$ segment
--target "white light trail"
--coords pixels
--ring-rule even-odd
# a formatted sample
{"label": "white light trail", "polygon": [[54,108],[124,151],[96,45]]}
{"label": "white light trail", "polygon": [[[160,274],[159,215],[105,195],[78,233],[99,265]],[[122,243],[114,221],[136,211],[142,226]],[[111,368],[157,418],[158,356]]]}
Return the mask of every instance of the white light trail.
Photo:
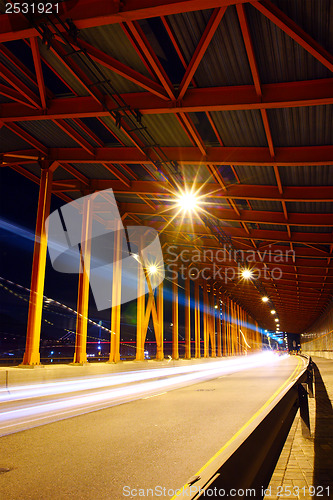
{"label": "white light trail", "polygon": [[[171,390],[239,371],[263,366],[280,360],[284,357],[268,352],[254,355],[201,364],[146,370],[122,374],[110,375],[104,377],[55,382],[33,386],[21,386],[10,389],[10,394],[6,394],[5,390],[1,390],[1,400],[6,406],[0,413],[0,434],[5,434],[44,423],[72,416],[104,408],[158,394],[164,391]],[[62,395],[60,399],[43,401],[43,397],[49,397],[54,395]],[[71,392],[86,391],[92,391],[91,393],[65,395]],[[40,398],[36,401],[31,401],[31,398]]]}

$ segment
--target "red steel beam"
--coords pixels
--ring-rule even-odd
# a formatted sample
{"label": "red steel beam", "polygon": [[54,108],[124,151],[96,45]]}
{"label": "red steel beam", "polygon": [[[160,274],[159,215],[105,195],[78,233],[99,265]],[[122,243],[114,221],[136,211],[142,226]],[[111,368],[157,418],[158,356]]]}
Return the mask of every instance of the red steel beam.
{"label": "red steel beam", "polygon": [[[65,65],[68,70],[94,99],[99,107],[105,108],[104,104],[105,102],[105,95],[101,93],[97,86],[92,84],[92,83],[83,70],[72,60],[68,61],[66,50],[62,46],[59,42],[54,41],[50,49],[59,60]],[[127,131],[128,128],[127,125],[122,124],[122,130],[138,149],[140,153],[144,154],[142,148],[143,146],[133,133],[131,136]],[[85,141],[85,146],[82,146],[90,153],[89,148],[90,144]],[[110,116],[110,112],[108,110],[105,116]],[[81,140],[79,133],[77,139]],[[112,116],[110,117],[114,120]]]}
{"label": "red steel beam", "polygon": [[22,96],[23,95],[12,88],[6,85],[0,84],[0,94],[25,106],[35,109],[35,105],[30,102],[26,101],[26,99]]}
{"label": "red steel beam", "polygon": [[[266,211],[245,210],[241,210],[239,215],[235,215],[234,210],[220,209],[207,205],[203,208],[208,209],[210,214],[226,222],[258,223],[280,225],[285,225],[286,223],[283,213]],[[332,214],[326,213],[289,213],[288,225],[295,226],[311,226],[324,227],[333,226],[333,219]],[[144,205],[137,203],[120,203],[119,206],[124,212],[132,213],[138,215],[150,215],[153,217],[162,214],[167,217],[173,217],[174,210],[166,211],[170,204],[156,206],[153,213]]]}
{"label": "red steel beam", "polygon": [[246,50],[248,58],[256,92],[258,96],[262,95],[261,83],[260,82],[259,72],[257,64],[250,32],[246,15],[244,7],[241,3],[236,6],[239,21]]}
{"label": "red steel beam", "polygon": [[15,75],[0,61],[0,76],[12,86],[18,92],[22,95],[31,103],[37,108],[40,108],[40,102],[36,94]]}
{"label": "red steel beam", "polygon": [[[78,96],[78,94],[63,77],[52,65],[47,59],[40,54],[41,59],[45,65],[49,68],[70,91],[70,92],[76,96]],[[46,91],[49,99],[52,98],[52,93],[46,87]],[[28,40],[24,40],[25,43],[30,47],[29,41]]]}
{"label": "red steel beam", "polygon": [[9,167],[19,173],[25,177],[39,185],[40,183],[40,178],[35,175],[26,169],[19,165],[14,164]]}
{"label": "red steel beam", "polygon": [[[261,83],[257,64],[249,28],[246,16],[245,9],[243,5],[239,4],[236,7],[245,46],[250,66],[256,92],[259,97],[262,95]],[[274,157],[274,148],[272,136],[266,109],[260,109],[265,132],[267,141],[271,156]]]}
{"label": "red steel beam", "polygon": [[226,7],[221,7],[214,9],[212,14],[197,46],[189,64],[185,72],[185,74],[180,85],[178,99],[182,99],[183,98],[194,75],[207,49],[209,44],[215,33],[226,10]]}
{"label": "red steel beam", "polygon": [[[333,153],[333,146],[308,146],[304,147],[280,147],[275,149],[275,157],[271,158],[269,149],[264,147],[207,147],[206,152],[205,163],[215,165],[252,165],[270,166],[274,165],[289,166],[314,165],[326,165],[332,163]],[[113,147],[109,148],[96,148],[94,157],[81,149],[71,148],[50,148],[50,160],[54,159],[59,161],[89,163],[138,163],[147,164],[152,162],[145,155],[136,148],[132,147]],[[168,157],[170,161],[176,161],[183,165],[201,163],[202,161],[202,154],[196,147],[162,147],[164,154]],[[158,160],[153,150],[150,158]],[[284,199],[281,195],[277,199]],[[214,190],[214,185],[210,187]]]}
{"label": "red steel beam", "polygon": [[106,169],[107,170],[120,180],[124,185],[129,186],[130,186],[130,180],[121,172],[113,165],[105,164],[103,162],[103,165]]}
{"label": "red steel beam", "polygon": [[53,120],[56,125],[60,128],[69,136],[83,148],[88,153],[93,156],[95,151],[94,147],[64,120]]}
{"label": "red steel beam", "polygon": [[[239,228],[227,227],[226,231],[232,238],[260,240],[262,241],[269,240],[280,242],[305,243],[312,243],[324,245],[328,245],[332,243],[332,235],[325,233],[304,233],[298,232],[293,233],[290,239],[287,234],[281,231],[265,230],[252,230],[250,237],[243,228]],[[197,230],[195,225],[191,226],[191,225],[182,224],[181,229],[188,234],[202,235],[202,241],[205,246],[206,237],[210,235],[204,231],[200,225]],[[162,230],[164,226],[160,223],[156,223],[149,221],[149,225],[158,230]],[[172,236],[176,236],[180,232],[174,231],[170,231],[166,229],[164,232]],[[142,221],[143,225],[145,221]]]}
{"label": "red steel beam", "polygon": [[[157,114],[187,112],[221,111],[255,109],[267,109],[309,106],[328,104],[333,104],[333,78],[300,82],[294,82],[262,85],[262,100],[259,99],[252,85],[210,88],[197,88],[188,90],[183,100],[177,101],[166,101],[150,93],[144,92],[122,94],[123,99],[134,109],[139,109],[142,114]],[[1,104],[2,117],[3,121],[20,121],[65,118],[73,118],[107,116],[107,112],[91,97],[74,97],[49,99],[48,108],[45,114],[38,110],[29,110],[15,103],[7,103]],[[116,106],[112,100],[106,96],[106,105],[111,110]]]}
{"label": "red steel beam", "polygon": [[189,134],[191,141],[192,139],[199,149],[202,155],[205,156],[206,154],[205,146],[201,137],[200,136],[193,123],[189,116],[185,113],[179,113],[179,115],[177,114],[176,116],[184,130]]}
{"label": "red steel beam", "polygon": [[[154,94],[163,100],[167,100],[168,98],[162,85],[145,76],[109,55],[80,38],[78,38],[79,44],[95,61],[119,75]],[[72,45],[78,48],[78,44],[76,44],[71,41]]]}
{"label": "red steel beam", "polygon": [[41,59],[39,50],[38,41],[37,37],[35,37],[30,39],[31,47],[36,75],[42,108],[45,109],[46,107],[46,92],[43,74],[42,70]]}
{"label": "red steel beam", "polygon": [[[28,67],[9,50],[4,44],[0,45],[0,53],[7,58],[10,62],[18,71],[24,73],[25,77],[31,84],[37,88],[37,83],[35,75]],[[30,45],[28,41],[27,43],[30,48]],[[49,97],[50,95],[51,97],[51,91],[50,93]]]}
{"label": "red steel beam", "polygon": [[[59,3],[59,15],[66,19],[70,18],[79,29],[115,24],[149,18],[177,14],[199,10],[221,7],[225,7],[249,1],[247,0],[145,0],[144,5],[142,0],[127,0],[126,3],[114,2],[105,2],[105,0],[94,0],[93,9],[91,0],[79,0],[72,3],[72,9],[67,3]],[[23,16],[17,16],[17,14],[4,14],[0,16],[0,43],[8,41],[32,37],[37,36],[37,32]],[[64,30],[62,26],[54,20],[60,30]]]}
{"label": "red steel beam", "polygon": [[39,141],[38,140],[15,123],[6,123],[5,126],[10,130],[20,137],[25,141],[31,145],[37,150],[41,152],[45,157],[48,153],[48,148],[45,146]]}
{"label": "red steel beam", "polygon": [[82,130],[95,142],[96,142],[101,148],[104,144],[96,134],[87,126],[86,126],[84,122],[79,119],[77,119],[75,123],[76,123],[78,127]]}
{"label": "red steel beam", "polygon": [[81,173],[71,165],[66,163],[61,163],[60,166],[62,168],[79,180],[84,184],[87,186],[89,185],[89,179]]}
{"label": "red steel beam", "polygon": [[331,71],[333,71],[333,56],[316,41],[297,24],[278,8],[278,7],[268,0],[262,0],[259,2],[251,2],[254,7],[283,31]]}
{"label": "red steel beam", "polygon": [[[139,24],[135,22],[128,22],[126,27],[131,33],[137,43],[139,48],[148,62],[154,73],[158,79],[161,83],[165,91],[171,100],[175,99],[173,86],[168,76],[164,70],[158,58],[152,49],[141,28]],[[128,36],[127,30],[124,31]]]}
{"label": "red steel beam", "polygon": [[[257,185],[237,185],[229,186],[226,191],[216,185],[204,184],[195,184],[201,195],[208,195],[212,198],[223,199],[229,198],[234,199],[267,200],[295,202],[333,202],[332,186],[318,186],[286,187],[283,196],[279,193],[277,187],[273,186]],[[130,188],[126,188],[119,182],[107,180],[95,179],[91,181],[93,188],[99,190],[111,188],[116,192],[144,194],[151,194],[165,196],[170,200],[170,195],[169,184],[165,182],[135,180],[130,182]],[[82,187],[79,182],[72,180],[59,181],[55,180],[53,184],[54,189],[58,191],[79,191]],[[59,162],[66,161],[58,155],[53,155],[58,157]],[[31,156],[22,154],[22,158]]]}
{"label": "red steel beam", "polygon": [[103,101],[104,97],[97,87],[93,88],[92,83],[89,79],[85,73],[80,67],[74,60],[67,57],[67,53],[62,44],[58,42],[53,40],[52,45],[49,50],[53,53],[58,60],[62,63],[69,72],[91,96],[99,106]]}
{"label": "red steel beam", "polygon": [[[296,258],[303,257],[310,262],[324,259],[322,257],[310,252],[309,248],[305,247],[300,248],[296,247],[295,254]],[[211,240],[211,242],[207,242],[205,246],[207,250],[215,251],[220,248],[219,244],[215,240]],[[286,246],[279,245],[278,243],[270,244],[270,248],[272,251],[279,251],[285,254],[286,250]],[[190,245],[187,241],[183,240],[178,240],[174,243],[185,248],[192,248],[193,245]],[[241,249],[245,250],[249,249],[253,251],[253,247],[243,248],[245,244],[241,241],[235,242],[236,243],[235,247],[240,250]],[[197,236],[197,245],[201,243],[201,238]]]}

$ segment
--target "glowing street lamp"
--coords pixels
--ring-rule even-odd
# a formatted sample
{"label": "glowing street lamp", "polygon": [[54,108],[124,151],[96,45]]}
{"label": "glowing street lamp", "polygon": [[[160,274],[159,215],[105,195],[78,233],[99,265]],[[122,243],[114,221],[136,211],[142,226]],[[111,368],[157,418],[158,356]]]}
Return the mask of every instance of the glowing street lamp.
{"label": "glowing street lamp", "polygon": [[188,192],[183,192],[182,195],[178,197],[177,202],[178,206],[185,212],[189,212],[193,211],[197,208],[198,200],[194,193]]}
{"label": "glowing street lamp", "polygon": [[249,269],[244,269],[241,271],[241,275],[243,279],[247,280],[252,278],[253,276],[253,272]]}
{"label": "glowing street lamp", "polygon": [[152,265],[150,266],[149,266],[148,270],[149,274],[156,274],[158,270],[156,265]]}

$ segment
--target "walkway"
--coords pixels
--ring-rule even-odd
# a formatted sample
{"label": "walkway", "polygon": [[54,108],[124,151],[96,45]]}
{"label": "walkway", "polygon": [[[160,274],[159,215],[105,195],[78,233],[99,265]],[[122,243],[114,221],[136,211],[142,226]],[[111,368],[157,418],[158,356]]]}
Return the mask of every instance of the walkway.
{"label": "walkway", "polygon": [[311,438],[303,438],[301,430],[301,422],[298,412],[283,449],[271,480],[265,500],[287,499],[296,498],[305,500],[311,498],[333,498],[333,413],[332,409],[333,397],[333,361],[318,357],[313,357],[315,381],[315,399],[309,399]]}

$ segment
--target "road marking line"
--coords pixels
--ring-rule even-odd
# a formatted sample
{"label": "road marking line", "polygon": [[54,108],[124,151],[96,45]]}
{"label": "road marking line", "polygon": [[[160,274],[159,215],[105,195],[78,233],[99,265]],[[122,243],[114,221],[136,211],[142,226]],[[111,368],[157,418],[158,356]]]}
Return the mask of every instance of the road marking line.
{"label": "road marking line", "polygon": [[148,399],[150,398],[159,396],[168,393],[166,392],[161,392],[163,393],[159,393],[154,395],[152,395],[142,398],[144,399]]}
{"label": "road marking line", "polygon": [[[200,470],[193,475],[196,476],[200,475],[202,471],[206,469],[228,446],[251,424],[276,397],[290,381],[294,378],[296,378],[300,370],[302,362],[300,358],[298,360],[298,364],[290,376],[254,415],[240,428],[218,452],[214,454]],[[170,500],[177,499],[186,488],[186,487],[190,486],[187,482]]]}

